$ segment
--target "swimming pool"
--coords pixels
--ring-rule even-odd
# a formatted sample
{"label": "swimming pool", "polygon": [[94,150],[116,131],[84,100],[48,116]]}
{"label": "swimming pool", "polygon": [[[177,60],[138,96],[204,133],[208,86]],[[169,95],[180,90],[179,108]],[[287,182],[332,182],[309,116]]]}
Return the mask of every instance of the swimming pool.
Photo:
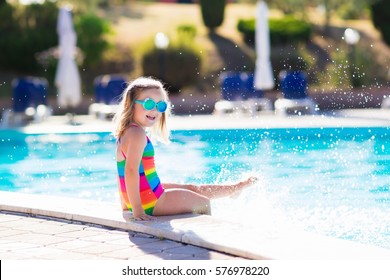
{"label": "swimming pool", "polygon": [[[173,140],[170,145],[156,144],[156,162],[160,178],[164,181],[207,183],[220,183],[237,180],[245,176],[256,175],[261,178],[260,183],[244,192],[237,198],[225,198],[213,201],[213,215],[223,219],[236,220],[252,226],[269,227],[297,228],[322,234],[390,248],[390,136],[388,128],[374,127],[355,128],[315,128],[208,130],[178,130],[173,132]],[[26,134],[11,130],[1,130],[0,135],[0,190],[8,191],[67,196],[105,201],[118,201],[114,152],[115,141],[109,133]]]}

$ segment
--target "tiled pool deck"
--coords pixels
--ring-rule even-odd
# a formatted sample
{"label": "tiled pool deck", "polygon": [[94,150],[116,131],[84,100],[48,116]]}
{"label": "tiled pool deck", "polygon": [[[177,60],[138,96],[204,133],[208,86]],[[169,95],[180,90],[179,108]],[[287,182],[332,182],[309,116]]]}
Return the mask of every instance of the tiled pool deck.
{"label": "tiled pool deck", "polygon": [[[5,192],[0,192],[0,259],[180,259],[303,259],[307,260],[318,259],[390,259],[390,250],[312,234],[304,232],[282,232],[276,229],[244,227],[240,224],[226,221],[209,216],[190,215],[163,217],[151,222],[134,222],[123,216],[119,206],[111,203]],[[369,110],[344,110],[332,115],[300,116],[282,117],[266,114],[255,117],[233,116],[183,116],[173,117],[169,125],[174,129],[250,128],[295,127],[325,127],[390,126],[390,110],[371,109]],[[19,128],[28,133],[41,132],[63,132],[110,131],[111,123],[107,121],[100,121],[90,116],[76,116],[77,125],[69,125],[64,117],[53,117],[41,124],[32,124]]]}

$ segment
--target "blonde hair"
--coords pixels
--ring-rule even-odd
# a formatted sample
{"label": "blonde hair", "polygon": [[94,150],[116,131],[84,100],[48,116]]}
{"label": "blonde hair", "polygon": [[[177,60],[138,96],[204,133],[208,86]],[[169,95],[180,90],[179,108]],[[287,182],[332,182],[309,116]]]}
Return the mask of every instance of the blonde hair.
{"label": "blonde hair", "polygon": [[[163,96],[164,101],[169,102],[168,98],[168,94],[163,85],[160,81],[150,77],[139,77],[131,82],[123,92],[121,98],[118,109],[113,119],[116,125],[116,128],[113,135],[117,138],[120,138],[128,127],[134,122],[134,106],[135,102],[139,97],[140,93],[148,89],[156,89],[160,90]],[[169,104],[167,109],[162,115],[158,123],[152,127],[152,132],[160,141],[165,142],[169,142],[169,130],[166,125],[167,117],[170,113],[170,108]]]}

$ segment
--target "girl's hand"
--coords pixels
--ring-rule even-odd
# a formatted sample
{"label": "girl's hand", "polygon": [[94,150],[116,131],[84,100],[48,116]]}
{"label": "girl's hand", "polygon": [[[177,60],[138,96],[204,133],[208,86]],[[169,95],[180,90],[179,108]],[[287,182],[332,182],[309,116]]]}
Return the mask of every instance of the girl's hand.
{"label": "girl's hand", "polygon": [[148,215],[144,213],[137,217],[134,217],[136,221],[149,221],[157,219],[153,216]]}
{"label": "girl's hand", "polygon": [[133,208],[133,218],[137,221],[146,221],[155,220],[155,217],[149,215],[144,212],[143,209],[139,211],[135,211]]}

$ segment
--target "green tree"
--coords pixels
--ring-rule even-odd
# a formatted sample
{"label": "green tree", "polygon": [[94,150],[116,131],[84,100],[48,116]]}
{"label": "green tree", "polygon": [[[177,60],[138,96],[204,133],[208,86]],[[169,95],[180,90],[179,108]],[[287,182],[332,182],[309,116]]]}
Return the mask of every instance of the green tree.
{"label": "green tree", "polygon": [[270,0],[265,2],[268,2],[270,6],[271,6],[282,11],[286,14],[292,14],[297,15],[303,18],[307,17],[307,12],[306,7],[313,6],[317,6],[324,11],[325,18],[324,29],[325,31],[329,30],[330,25],[330,21],[333,14],[337,13],[345,18],[358,18],[364,16],[366,13],[366,8],[369,1],[376,1],[374,0],[357,0],[351,1],[341,0],[274,0],[270,1]]}
{"label": "green tree", "polygon": [[372,17],[373,23],[375,27],[379,30],[385,43],[389,45],[390,47],[390,1],[388,0],[375,0],[371,5]]}
{"label": "green tree", "polygon": [[223,25],[222,24],[224,20],[224,13],[226,4],[226,0],[200,0],[199,3],[200,3],[202,18],[205,25],[209,30],[211,32],[215,32],[215,29],[221,25]]}
{"label": "green tree", "polygon": [[83,66],[94,66],[98,64],[102,57],[104,53],[110,46],[104,36],[111,32],[111,28],[109,22],[91,13],[80,15],[75,25],[76,30],[78,37],[77,39],[78,45],[85,55]]}
{"label": "green tree", "polygon": [[34,55],[41,51],[57,44],[56,25],[57,6],[52,2],[47,1],[43,4],[32,4],[24,6],[13,6],[7,3],[0,5],[0,47],[1,51],[0,56],[0,68],[10,70],[15,70],[27,74],[35,71],[40,68]]}
{"label": "green tree", "polygon": [[304,19],[307,15],[305,7],[316,5],[323,9],[325,15],[325,19],[324,28],[326,31],[329,29],[331,16],[337,10],[339,6],[343,1],[337,0],[313,0],[315,1],[309,0],[276,0],[272,1],[272,5],[287,14],[296,14],[301,15]]}
{"label": "green tree", "polygon": [[305,13],[304,11],[307,4],[312,3],[312,1],[306,0],[275,0],[273,1],[264,1],[266,2],[271,6],[280,10],[284,13],[287,14],[296,14],[301,13],[303,16]]}

